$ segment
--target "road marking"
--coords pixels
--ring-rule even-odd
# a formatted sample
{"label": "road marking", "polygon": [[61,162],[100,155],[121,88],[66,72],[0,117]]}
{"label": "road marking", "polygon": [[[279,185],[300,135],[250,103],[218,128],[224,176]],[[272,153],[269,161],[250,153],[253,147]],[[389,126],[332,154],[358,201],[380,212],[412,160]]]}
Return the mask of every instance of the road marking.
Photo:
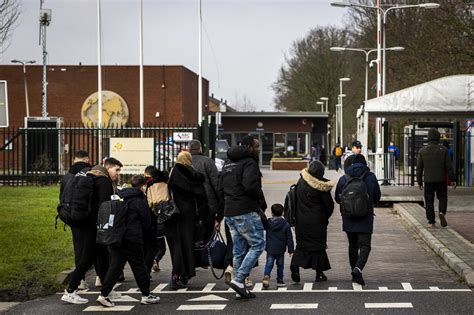
{"label": "road marking", "polygon": [[412,303],[365,303],[365,308],[413,308],[413,307]]}
{"label": "road marking", "polygon": [[263,287],[263,284],[261,283],[257,283],[253,286],[255,287],[250,291],[255,292],[261,292]]}
{"label": "road marking", "polygon": [[313,283],[305,283],[303,289],[303,291],[311,291],[313,287]]}
{"label": "road marking", "polygon": [[410,283],[401,283],[404,290],[410,291],[414,290],[413,289]]}
{"label": "road marking", "polygon": [[338,291],[338,288],[336,287],[328,287],[328,291]]}
{"label": "road marking", "polygon": [[361,291],[363,290],[361,285],[357,283],[352,283],[353,289],[355,291]]}
{"label": "road marking", "polygon": [[430,290],[435,291],[440,291],[439,287],[435,286],[430,286],[430,288],[429,286]]}
{"label": "road marking", "polygon": [[195,302],[212,301],[228,301],[228,299],[218,296],[217,296],[213,294],[209,294],[211,295],[207,295],[200,297],[187,300],[189,302]]}
{"label": "road marking", "polygon": [[124,294],[122,293],[130,294],[141,293],[140,289],[138,288],[130,288],[129,290],[120,292],[120,293]]}
{"label": "road marking", "polygon": [[278,290],[276,291],[287,291],[287,287],[280,287],[276,289]]}
{"label": "road marking", "polygon": [[379,290],[382,291],[388,291],[388,287],[379,287]]}
{"label": "road marking", "polygon": [[109,312],[118,311],[122,312],[125,311],[129,311],[133,309],[134,307],[134,305],[120,305],[112,307],[94,306],[90,306],[83,310],[85,312]]}
{"label": "road marking", "polygon": [[204,292],[208,292],[213,291],[211,290],[215,287],[216,283],[208,283],[202,291]]}
{"label": "road marking", "polygon": [[159,284],[154,290],[151,291],[154,293],[156,293],[161,291],[169,284],[167,283],[163,283]]}
{"label": "road marking", "polygon": [[316,303],[302,303],[298,304],[272,304],[270,308],[271,309],[316,309],[318,308],[318,304]]}
{"label": "road marking", "polygon": [[111,299],[112,302],[137,302],[140,301],[128,295],[123,295],[118,299]]}
{"label": "road marking", "polygon": [[189,289],[187,288],[181,288],[183,289],[178,289],[177,292],[185,292]]}
{"label": "road marking", "polygon": [[178,311],[183,310],[183,311],[187,311],[208,310],[224,310],[226,306],[225,304],[203,304],[201,305],[182,305],[177,308]]}

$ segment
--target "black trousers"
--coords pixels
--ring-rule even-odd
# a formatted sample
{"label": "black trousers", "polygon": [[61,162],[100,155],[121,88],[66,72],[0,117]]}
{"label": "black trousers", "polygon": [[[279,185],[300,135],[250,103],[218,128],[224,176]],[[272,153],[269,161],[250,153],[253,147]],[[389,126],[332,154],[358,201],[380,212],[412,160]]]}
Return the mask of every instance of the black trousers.
{"label": "black trousers", "polygon": [[166,253],[166,240],[164,236],[157,239],[158,246],[158,250],[155,257],[155,260],[158,262],[163,258]]}
{"label": "black trousers", "polygon": [[444,181],[439,183],[424,183],[424,194],[425,202],[426,216],[428,220],[428,223],[433,224],[436,222],[435,215],[434,207],[434,203],[435,193],[437,198],[439,201],[439,211],[444,214],[446,214],[447,208],[447,185]]}
{"label": "black trousers", "polygon": [[79,285],[81,280],[85,278],[85,275],[95,262],[96,256],[96,231],[97,231],[95,226],[91,226],[87,227],[71,227],[72,232],[73,242],[75,257],[75,262],[76,266],[74,271],[71,274],[68,288],[68,292],[72,292],[76,290]]}
{"label": "black trousers", "polygon": [[144,246],[145,256],[145,263],[148,271],[151,271],[151,269],[153,265],[154,260],[159,261],[162,259],[166,252],[166,242],[165,237],[162,237],[158,238],[154,237],[153,240],[146,242]]}
{"label": "black trousers", "polygon": [[123,240],[121,247],[109,247],[110,251],[110,265],[101,289],[101,295],[107,297],[117,282],[125,266],[126,262],[128,262],[130,266],[137,284],[143,296],[148,296],[150,293],[150,280],[149,272],[146,268],[143,248],[143,244],[134,243]]}
{"label": "black trousers", "polygon": [[105,279],[110,264],[109,249],[107,246],[100,244],[96,244],[96,258],[95,265],[96,273],[99,277],[102,283],[106,280]]}
{"label": "black trousers", "polygon": [[349,245],[349,258],[351,269],[358,268],[362,271],[366,264],[371,250],[371,239],[372,233],[366,233],[346,232],[348,237]]}

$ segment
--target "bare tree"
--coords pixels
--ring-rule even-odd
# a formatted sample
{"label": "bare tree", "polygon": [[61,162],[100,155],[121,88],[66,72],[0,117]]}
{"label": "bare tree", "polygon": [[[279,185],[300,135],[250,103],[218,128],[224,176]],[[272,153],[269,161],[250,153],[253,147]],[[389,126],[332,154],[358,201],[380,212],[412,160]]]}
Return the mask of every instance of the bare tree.
{"label": "bare tree", "polygon": [[244,112],[255,112],[257,109],[256,105],[252,103],[252,102],[246,94],[241,95],[237,94],[236,93],[235,100],[235,101],[232,107],[239,111]]}
{"label": "bare tree", "polygon": [[15,25],[19,18],[20,14],[20,1],[16,0],[0,0],[0,47],[4,50],[6,49],[4,45],[6,44],[9,37]]}

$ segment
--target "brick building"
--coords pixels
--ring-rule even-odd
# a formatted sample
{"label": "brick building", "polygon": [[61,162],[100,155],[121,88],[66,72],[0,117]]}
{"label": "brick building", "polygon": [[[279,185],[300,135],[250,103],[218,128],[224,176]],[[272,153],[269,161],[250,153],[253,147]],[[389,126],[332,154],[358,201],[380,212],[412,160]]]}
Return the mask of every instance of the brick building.
{"label": "brick building", "polygon": [[[183,66],[144,66],[144,124],[180,123],[193,124],[197,122],[198,100],[198,75]],[[48,90],[47,107],[48,117],[64,117],[64,124],[81,123],[81,113],[83,105],[90,95],[97,91],[97,66],[71,65],[49,65],[47,69]],[[128,106],[128,124],[139,124],[139,66],[102,66],[102,73],[103,90],[109,90],[121,96]],[[18,127],[24,126],[24,118],[26,114],[24,82],[22,67],[18,65],[1,65],[0,70],[0,81],[5,80],[7,84],[8,100],[8,114],[9,126]],[[42,65],[27,66],[27,75],[30,116],[41,116],[42,104]],[[203,78],[203,104],[208,104],[209,92],[209,82]]]}

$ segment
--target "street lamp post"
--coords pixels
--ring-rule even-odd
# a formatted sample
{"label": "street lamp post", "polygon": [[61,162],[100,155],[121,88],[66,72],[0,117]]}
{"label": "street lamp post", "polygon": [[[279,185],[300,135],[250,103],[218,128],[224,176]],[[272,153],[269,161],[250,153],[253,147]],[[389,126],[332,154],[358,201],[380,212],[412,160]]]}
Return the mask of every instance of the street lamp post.
{"label": "street lamp post", "polygon": [[339,105],[340,103],[340,132],[341,140],[341,144],[342,146],[344,142],[343,135],[343,97],[347,96],[343,94],[342,89],[342,82],[347,82],[351,80],[350,78],[344,77],[346,78],[341,78],[339,79],[340,83],[340,94],[338,95],[340,100]]}
{"label": "street lamp post", "polygon": [[321,112],[325,111],[324,110],[324,102],[320,101],[317,101],[316,103],[317,105],[321,105]]}
{"label": "street lamp post", "polygon": [[321,100],[325,101],[325,112],[328,112],[328,102],[329,98],[327,97],[320,97],[320,101]]}
{"label": "street lamp post", "polygon": [[33,60],[20,60],[12,59],[11,62],[13,63],[17,63],[22,64],[23,68],[24,83],[25,95],[26,115],[26,117],[29,117],[29,101],[28,92],[27,81],[26,68],[26,64],[33,64],[37,61]]}
{"label": "street lamp post", "polygon": [[[365,55],[365,101],[369,100],[368,99],[368,77],[369,59],[369,55],[372,53],[377,51],[377,49],[364,49],[360,48],[338,47],[331,47],[329,50],[338,52],[347,51],[363,52]],[[398,46],[397,47],[383,48],[385,54],[385,50],[394,51],[402,51],[406,48]]]}

